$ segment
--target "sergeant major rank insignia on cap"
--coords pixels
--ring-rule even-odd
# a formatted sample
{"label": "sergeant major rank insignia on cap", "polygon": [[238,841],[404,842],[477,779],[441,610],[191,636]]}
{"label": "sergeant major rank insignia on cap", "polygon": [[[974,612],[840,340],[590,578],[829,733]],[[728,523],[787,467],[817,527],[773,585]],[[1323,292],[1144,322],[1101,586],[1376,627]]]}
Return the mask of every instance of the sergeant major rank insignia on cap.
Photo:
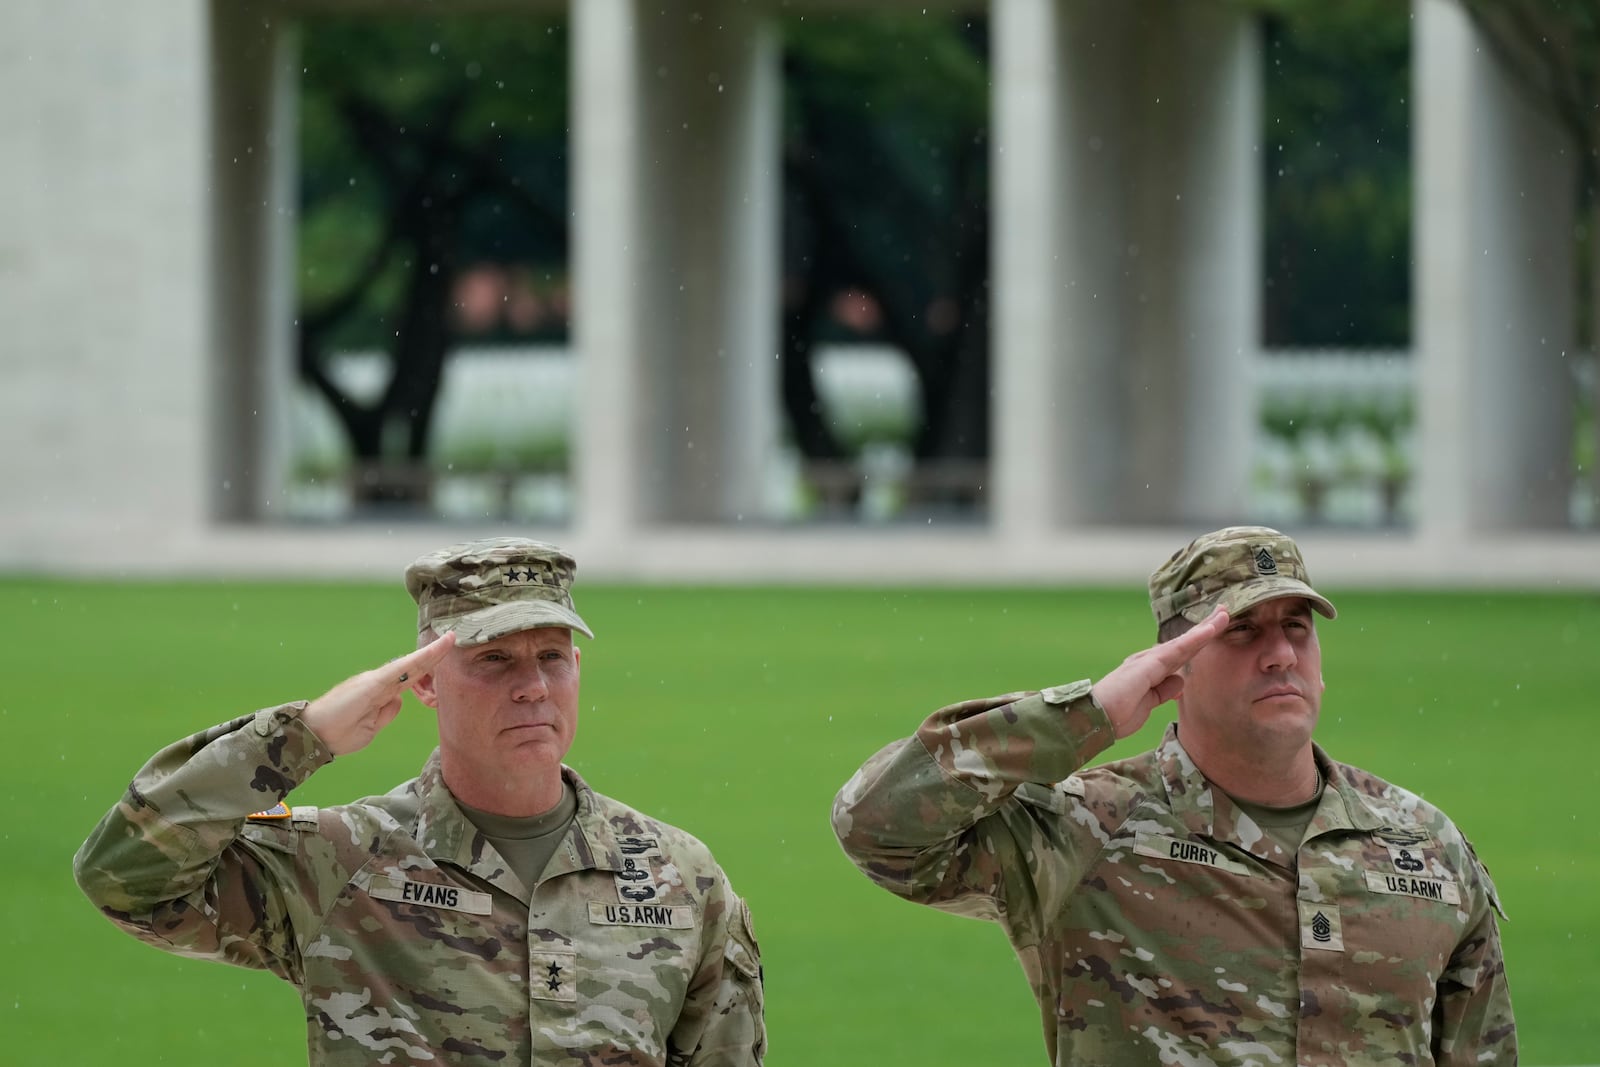
{"label": "sergeant major rank insignia on cap", "polygon": [[1264,576],[1277,575],[1279,572],[1276,562],[1270,552],[1264,545],[1256,548],[1254,554],[1254,562],[1257,574]]}

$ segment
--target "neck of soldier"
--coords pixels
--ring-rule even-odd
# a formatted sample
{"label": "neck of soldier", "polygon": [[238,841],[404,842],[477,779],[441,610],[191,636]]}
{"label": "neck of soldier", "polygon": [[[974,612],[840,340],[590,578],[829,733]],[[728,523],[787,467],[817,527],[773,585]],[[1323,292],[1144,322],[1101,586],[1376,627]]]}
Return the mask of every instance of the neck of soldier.
{"label": "neck of soldier", "polygon": [[1321,781],[1309,738],[1299,743],[1242,745],[1213,743],[1203,732],[1185,733],[1180,722],[1179,737],[1191,759],[1207,780],[1237,800],[1268,807],[1294,807],[1315,799]]}
{"label": "neck of soldier", "polygon": [[470,807],[493,814],[514,818],[524,818],[544,814],[557,806],[563,796],[563,783],[559,764],[549,768],[542,767],[524,774],[499,776],[465,773],[458,766],[452,774],[451,761],[446,754],[442,767],[445,783],[455,797]]}

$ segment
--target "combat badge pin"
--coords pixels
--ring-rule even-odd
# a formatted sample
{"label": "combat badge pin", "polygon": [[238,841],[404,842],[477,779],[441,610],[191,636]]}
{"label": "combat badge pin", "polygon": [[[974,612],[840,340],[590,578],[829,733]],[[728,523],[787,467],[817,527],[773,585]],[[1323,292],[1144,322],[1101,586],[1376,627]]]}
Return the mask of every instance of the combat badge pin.
{"label": "combat badge pin", "polygon": [[1400,874],[1413,875],[1425,874],[1426,877],[1446,881],[1454,881],[1454,877],[1438,863],[1432,862],[1428,853],[1422,849],[1414,846],[1408,847],[1389,845],[1388,849],[1395,871]]}
{"label": "combat badge pin", "polygon": [[636,859],[630,856],[624,860],[623,867],[614,873],[614,880],[617,888],[619,900],[624,903],[643,903],[657,900],[659,893],[651,869],[641,867]]}
{"label": "combat badge pin", "polygon": [[626,856],[651,855],[660,855],[658,838],[639,836],[619,836],[617,840],[619,851]]}

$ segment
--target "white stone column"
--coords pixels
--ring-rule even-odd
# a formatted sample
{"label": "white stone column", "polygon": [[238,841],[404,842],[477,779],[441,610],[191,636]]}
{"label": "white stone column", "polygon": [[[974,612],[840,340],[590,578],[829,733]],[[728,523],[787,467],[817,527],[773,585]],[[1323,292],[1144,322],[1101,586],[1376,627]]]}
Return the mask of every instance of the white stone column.
{"label": "white stone column", "polygon": [[609,554],[619,549],[640,517],[642,489],[649,476],[642,426],[649,406],[645,398],[646,314],[640,193],[650,162],[641,147],[638,21],[636,0],[585,0],[572,4],[571,69],[574,234],[572,246],[575,308],[573,331],[577,361],[578,400],[572,466],[576,500],[575,521],[582,538]]}
{"label": "white stone column", "polygon": [[1418,392],[1417,525],[1424,539],[1450,541],[1493,529],[1556,527],[1566,524],[1572,471],[1572,389],[1568,362],[1573,356],[1575,163],[1553,123],[1512,82],[1456,3],[1446,0],[1417,0],[1414,6],[1415,334]]}
{"label": "white stone column", "polygon": [[1173,199],[1184,206],[1176,314],[1182,330],[1174,348],[1187,365],[1185,388],[1175,407],[1180,434],[1178,455],[1150,457],[1149,469],[1166,470],[1178,459],[1176,482],[1167,484],[1173,506],[1161,518],[1208,526],[1238,522],[1246,517],[1256,423],[1259,418],[1255,365],[1260,343],[1262,277],[1263,117],[1260,26],[1248,12],[1180,2],[1184,17],[1176,27],[1181,39],[1183,94],[1192,109],[1180,122],[1191,138],[1185,146],[1189,159]]}
{"label": "white stone column", "polygon": [[1058,367],[1053,386],[1062,438],[1052,456],[1062,497],[1059,517],[1070,527],[1121,519],[1124,452],[1131,434],[1119,385],[1132,340],[1127,293],[1149,261],[1132,243],[1128,233],[1133,191],[1140,180],[1131,98],[1139,91],[1133,18],[1121,5],[1071,0],[1060,8],[1059,61],[1065,71],[1058,131],[1060,220],[1057,236],[1057,327],[1052,340]]}
{"label": "white stone column", "polygon": [[651,407],[642,420],[650,460],[642,497],[648,517],[664,520],[732,520],[755,515],[761,507],[762,480],[772,457],[777,421],[776,375],[778,234],[777,47],[761,20],[742,5],[722,2],[699,9],[672,7],[641,15],[641,67],[645,81],[639,134],[643,153],[642,283],[648,291],[641,337]]}
{"label": "white stone column", "polygon": [[1087,348],[1064,343],[1062,305],[1064,281],[1059,234],[1064,212],[1061,35],[1057,0],[993,0],[991,25],[993,90],[992,189],[993,326],[990,359],[994,388],[991,480],[994,486],[994,532],[1002,541],[1023,542],[1043,540],[1062,517],[1063,503],[1084,495],[1077,466],[1063,461],[1067,402],[1061,383],[1068,363],[1083,356]]}
{"label": "white stone column", "polygon": [[208,372],[210,463],[207,491],[211,512],[218,518],[237,520],[273,519],[281,512],[277,504],[287,485],[290,444],[290,401],[296,370],[295,222],[298,192],[298,36],[274,4],[233,0],[213,6],[209,61],[210,97],[209,201],[195,211],[210,235]]}
{"label": "white stone column", "polygon": [[734,74],[721,91],[738,93],[729,166],[735,195],[728,202],[726,301],[723,307],[728,354],[724,361],[727,386],[722,405],[726,454],[714,512],[723,520],[763,518],[768,499],[767,480],[774,475],[781,425],[778,351],[780,346],[782,87],[780,34],[772,20],[753,21],[729,68]]}
{"label": "white stone column", "polygon": [[0,171],[0,479],[8,497],[0,527],[9,558],[87,558],[98,544],[160,530],[166,544],[182,538],[206,520],[206,246],[199,204],[205,200],[207,3],[191,0],[148,6],[111,6],[79,0],[17,0],[0,6],[0,141],[7,161]]}
{"label": "white stone column", "polygon": [[1067,81],[1062,111],[1064,221],[1060,231],[1063,373],[1059,388],[1067,431],[1059,460],[1071,493],[1063,512],[1070,523],[1237,521],[1246,505],[1255,403],[1251,371],[1259,318],[1260,78],[1257,28],[1246,14],[1225,7],[1156,0],[1132,8],[1102,0],[1078,0],[1063,8],[1063,59]]}

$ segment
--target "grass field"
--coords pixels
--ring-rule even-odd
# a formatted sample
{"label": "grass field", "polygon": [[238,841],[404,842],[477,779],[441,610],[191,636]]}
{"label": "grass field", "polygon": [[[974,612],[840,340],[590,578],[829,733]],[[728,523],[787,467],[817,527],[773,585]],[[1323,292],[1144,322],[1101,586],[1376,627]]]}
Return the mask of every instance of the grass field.
{"label": "grass field", "polygon": [[[1044,1061],[1036,1008],[999,929],[923,910],[873,888],[841,856],[827,823],[832,793],[866,756],[951,700],[1098,676],[1149,640],[1152,627],[1139,590],[833,590],[580,587],[578,605],[600,638],[584,647],[583,720],[571,761],[595,787],[690,829],[708,842],[752,905],[764,953],[772,1065],[1033,1065]],[[0,793],[6,874],[0,900],[0,1060],[9,1063],[278,1065],[305,1061],[297,994],[271,976],[165,956],[118,933],[80,896],[70,877],[71,853],[146,757],[163,743],[250,709],[320,692],[339,678],[407,650],[414,616],[400,586],[52,582],[0,579]],[[1456,817],[1494,874],[1512,919],[1503,929],[1525,1065],[1600,1063],[1594,979],[1600,972],[1600,838],[1583,804],[1600,794],[1596,709],[1600,597],[1558,595],[1330,593],[1342,616],[1321,628],[1328,688],[1319,740],[1335,755],[1416,789]],[[369,749],[326,768],[294,795],[298,803],[329,804],[386,788],[414,774],[431,746],[432,714],[409,697],[405,714]],[[1172,713],[1168,707],[1117,755],[1148,747]]]}

